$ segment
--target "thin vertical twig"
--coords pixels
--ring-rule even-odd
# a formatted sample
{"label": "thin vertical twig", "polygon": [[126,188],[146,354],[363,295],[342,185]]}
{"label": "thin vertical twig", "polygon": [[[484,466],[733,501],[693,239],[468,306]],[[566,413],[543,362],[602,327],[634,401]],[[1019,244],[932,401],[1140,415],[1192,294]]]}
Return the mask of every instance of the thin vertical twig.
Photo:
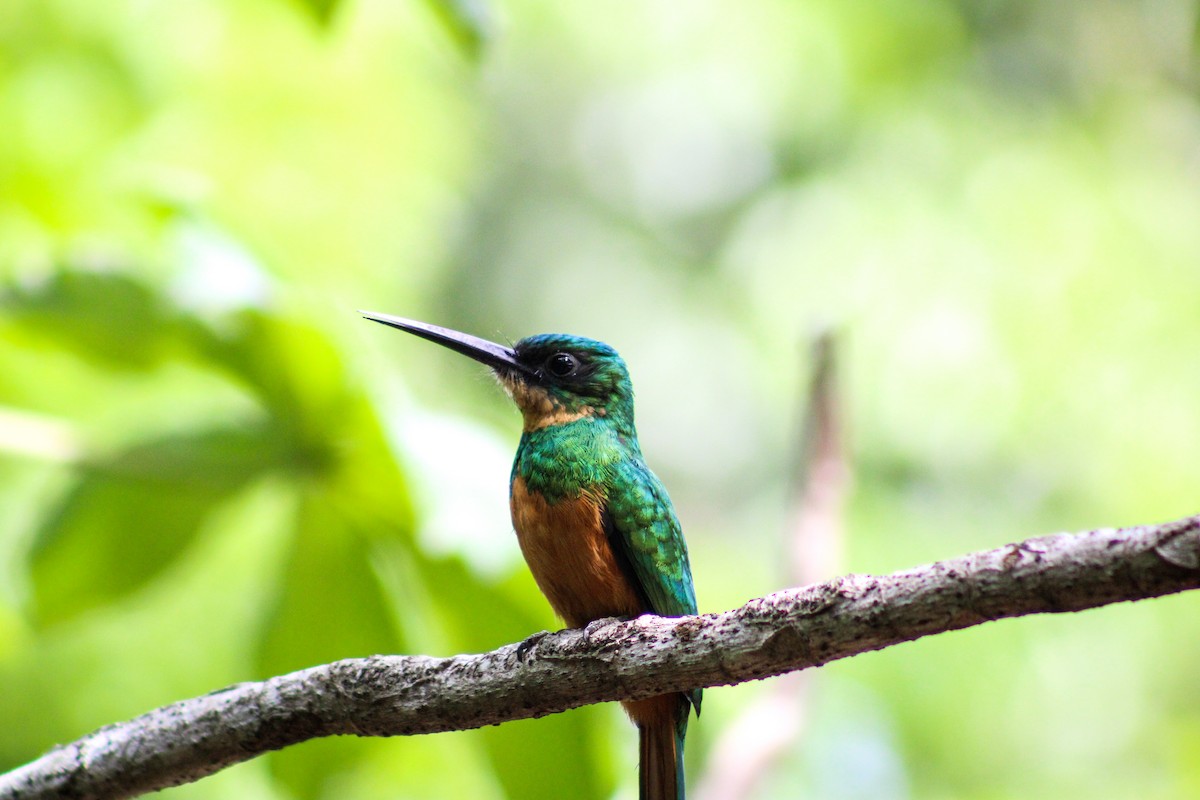
{"label": "thin vertical twig", "polygon": [[[845,450],[844,413],[837,368],[837,335],[830,329],[817,334],[810,345],[812,376],[800,407],[796,450],[790,477],[784,542],[787,552],[786,585],[807,585],[839,572],[843,533],[843,508],[851,477]],[[699,800],[745,800],[751,797],[781,758],[796,746],[805,729],[813,673],[806,671],[781,676],[724,731],[712,749],[707,770],[697,786]]]}

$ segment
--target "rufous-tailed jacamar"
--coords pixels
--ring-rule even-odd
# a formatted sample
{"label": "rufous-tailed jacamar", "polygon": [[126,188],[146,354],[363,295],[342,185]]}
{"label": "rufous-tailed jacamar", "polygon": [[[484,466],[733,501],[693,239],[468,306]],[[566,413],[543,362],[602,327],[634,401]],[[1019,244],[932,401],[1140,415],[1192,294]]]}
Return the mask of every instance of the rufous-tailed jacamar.
{"label": "rufous-tailed jacamar", "polygon": [[[535,581],[558,615],[575,628],[597,619],[651,613],[668,617],[697,613],[686,545],[671,502],[662,484],[644,463],[634,424],[633,392],[626,365],[616,351],[604,343],[575,335],[543,334],[521,339],[511,348],[442,327],[383,314],[362,311],[365,317],[432,341],[489,366],[520,409],[524,423],[510,478],[510,509],[518,541]],[[680,800],[684,797],[683,750],[690,705],[699,713],[702,693],[698,690],[622,703],[640,732],[640,797],[644,800]]]}

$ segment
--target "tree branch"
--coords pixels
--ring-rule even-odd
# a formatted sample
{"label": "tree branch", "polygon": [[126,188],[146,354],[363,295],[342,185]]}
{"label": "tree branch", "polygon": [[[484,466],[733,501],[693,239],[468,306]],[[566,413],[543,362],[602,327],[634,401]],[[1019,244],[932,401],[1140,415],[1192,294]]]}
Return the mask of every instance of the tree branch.
{"label": "tree branch", "polygon": [[108,726],[0,777],[0,800],[43,798],[123,798],[195,780],[242,760],[312,738],[331,735],[388,736],[459,730],[549,714],[590,703],[644,697],[696,687],[725,685],[769,677],[927,636],[1006,617],[1080,610],[1200,588],[1200,515],[1160,525],[1043,537],[880,577],[851,575],[818,585],[778,592],[724,613],[681,618],[642,617],[631,621],[602,620],[581,629],[545,634],[484,654],[437,658],[421,656],[379,656],[335,662],[255,683],[247,683],[157,709],[131,721]]}

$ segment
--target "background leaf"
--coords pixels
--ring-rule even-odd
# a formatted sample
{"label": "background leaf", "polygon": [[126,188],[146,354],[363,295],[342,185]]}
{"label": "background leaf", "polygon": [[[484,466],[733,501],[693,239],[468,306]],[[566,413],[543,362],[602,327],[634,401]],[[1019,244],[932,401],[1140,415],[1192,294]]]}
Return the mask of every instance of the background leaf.
{"label": "background leaf", "polygon": [[265,621],[258,670],[265,677],[348,657],[403,651],[402,640],[371,564],[369,540],[326,502],[316,497],[305,497],[299,504],[292,548],[280,583],[276,608]]}
{"label": "background leaf", "polygon": [[139,445],[115,456],[87,465],[76,482],[38,529],[32,553],[32,574],[37,618],[44,623],[59,622],[138,590],[184,553],[207,518],[219,504],[280,463],[279,454],[267,427],[245,427],[168,438]]}
{"label": "background leaf", "polygon": [[[276,605],[265,621],[256,672],[265,677],[344,658],[405,651],[402,634],[391,612],[372,565],[370,540],[325,499],[310,495],[299,501],[295,536],[278,590]],[[272,772],[296,797],[313,798],[322,796],[326,788],[368,752],[352,741],[329,739],[268,755]]]}
{"label": "background leaf", "polygon": [[112,369],[149,370],[168,358],[181,356],[186,335],[198,329],[175,313],[166,302],[147,285],[127,275],[60,269],[31,286],[12,284],[0,296],[0,311],[6,319],[85,358]]}

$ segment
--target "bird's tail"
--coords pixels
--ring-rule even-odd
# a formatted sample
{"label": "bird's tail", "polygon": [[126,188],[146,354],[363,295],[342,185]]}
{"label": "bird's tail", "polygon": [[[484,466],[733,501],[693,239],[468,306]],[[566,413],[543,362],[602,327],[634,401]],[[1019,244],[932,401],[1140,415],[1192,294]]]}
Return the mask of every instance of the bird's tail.
{"label": "bird's tail", "polygon": [[668,720],[661,720],[639,726],[640,750],[639,783],[640,790],[639,795],[640,800],[683,800],[685,796],[683,769],[683,740],[677,736],[674,724]]}
{"label": "bird's tail", "polygon": [[681,693],[656,697],[627,704],[627,710],[638,726],[640,749],[639,774],[639,800],[685,800],[683,755],[690,703]]}

